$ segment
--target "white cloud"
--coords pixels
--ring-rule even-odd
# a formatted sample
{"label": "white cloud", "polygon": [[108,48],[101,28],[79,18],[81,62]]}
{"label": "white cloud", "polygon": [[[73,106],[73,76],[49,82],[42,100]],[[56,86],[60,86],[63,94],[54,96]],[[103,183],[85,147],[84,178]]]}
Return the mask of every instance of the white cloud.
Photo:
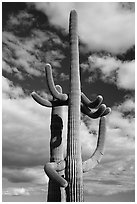
{"label": "white cloud", "polygon": [[[37,201],[35,200],[37,196],[43,196],[44,194],[44,199],[46,199],[47,192],[48,188],[46,187],[48,187],[46,183],[43,187],[43,185],[38,185],[36,186],[32,185],[24,187],[25,186],[20,186],[16,187],[12,186],[13,187],[7,187],[3,188],[3,193],[2,191],[3,197],[3,203],[5,199],[6,200],[9,196],[23,196],[22,198],[26,198],[27,195],[29,198],[33,198],[33,202]],[[9,201],[10,203],[11,201],[10,199],[13,199],[11,198],[9,198]],[[20,202],[23,200],[21,198]],[[16,199],[15,197],[14,199]],[[29,199],[28,201],[30,201]]]}
{"label": "white cloud", "polygon": [[118,109],[123,112],[130,112],[135,110],[135,101],[133,99],[129,98],[127,99],[121,104],[119,104]]}
{"label": "white cloud", "polygon": [[[20,95],[23,95],[23,90],[19,87],[14,87],[11,81],[3,77],[3,105],[2,109],[3,113],[3,165],[8,166],[20,166],[22,167],[27,166],[44,165],[48,159],[49,155],[49,146],[45,147],[45,144],[49,142],[50,130],[49,131],[50,116],[50,109],[43,107],[36,103],[33,99],[29,97],[23,98],[19,98]],[[49,119],[45,124],[46,117]]]}
{"label": "white cloud", "polygon": [[58,27],[64,28],[68,31],[68,17],[71,9],[76,9],[79,16],[79,34],[80,38],[87,46],[88,50],[98,50],[96,51],[105,50],[114,53],[124,53],[128,49],[134,45],[135,37],[135,15],[134,10],[129,8],[125,2],[125,8],[121,7],[121,3],[114,2],[116,3],[104,2],[90,2],[86,3],[82,2],[63,2],[45,3],[35,3],[36,9],[40,10],[46,14],[49,18],[50,23]]}
{"label": "white cloud", "polygon": [[4,192],[3,190],[3,195],[16,196],[26,195],[24,196],[28,195],[26,196],[30,195],[29,191],[27,189],[23,188],[10,188],[6,189]]}
{"label": "white cloud", "polygon": [[[108,82],[114,83],[116,84],[118,88],[133,90],[135,89],[135,62],[134,60],[130,61],[126,61],[122,62],[122,61],[116,58],[108,56],[103,56],[101,57],[95,54],[89,57],[89,62],[90,66],[86,67],[89,72],[92,72],[98,69],[102,72],[102,79]],[[89,77],[90,81],[91,81],[95,78]]]}
{"label": "white cloud", "polygon": [[[6,32],[3,32],[3,44],[4,42],[3,51],[3,57],[4,65],[6,64],[7,64],[6,68],[5,66],[2,68],[6,71],[11,72],[15,71],[15,69],[22,72],[22,69],[28,73],[36,76],[40,76],[41,74],[41,70],[40,72],[39,67],[37,68],[31,65],[32,62],[35,66],[35,63],[37,63],[37,59],[36,59],[35,55],[31,55],[25,47],[25,46],[18,37],[15,37],[12,33],[8,32],[4,31]],[[9,71],[9,69],[10,67],[11,71]],[[8,66],[8,71],[7,69]]]}
{"label": "white cloud", "polygon": [[123,62],[125,63],[121,64],[120,69],[116,72],[118,73],[118,77],[117,82],[119,87],[124,88],[131,90],[135,88],[135,61],[130,61],[132,62]]}
{"label": "white cloud", "polygon": [[53,49],[53,45],[58,45],[62,47],[65,47],[65,45],[57,35],[52,33],[49,31],[45,32],[38,29],[31,29],[31,33],[32,33],[30,37],[19,37],[14,35],[14,31],[12,32],[4,31],[3,34],[3,70],[8,73],[14,73],[14,77],[15,76],[21,80],[25,78],[25,74],[32,76],[36,76],[39,77],[44,74],[44,68],[46,63],[50,63],[54,67],[52,68],[57,68],[61,67],[61,62],[64,58],[65,57],[60,48]]}
{"label": "white cloud", "polygon": [[11,81],[4,77],[2,77],[2,85],[3,97],[6,98],[12,97],[13,98],[18,98],[19,96],[23,96],[24,94],[24,93],[21,87],[14,87],[13,83]]}
{"label": "white cloud", "polygon": [[89,194],[90,195],[109,195],[118,193],[122,192],[126,192],[132,190],[134,190],[135,186],[135,165],[134,152],[130,151],[129,150],[127,154],[127,150],[125,147],[125,152],[122,148],[120,152],[120,148],[116,150],[114,146],[115,145],[112,145],[110,150],[106,151],[101,163],[95,169],[90,172],[86,174],[84,174],[84,180],[85,186],[84,184],[85,193]]}
{"label": "white cloud", "polygon": [[49,182],[47,181],[49,180],[44,171],[44,168],[42,166],[38,166],[38,167],[17,169],[7,168],[4,167],[3,170],[3,178],[9,179],[7,180],[14,183],[27,183],[43,185]]}
{"label": "white cloud", "polygon": [[9,65],[4,61],[2,61],[2,66],[3,70],[4,70],[8,73],[12,73],[12,71]]}
{"label": "white cloud", "polygon": [[63,81],[69,80],[69,75],[62,72],[60,75],[60,79]]}
{"label": "white cloud", "polygon": [[[31,26],[33,23],[33,21],[34,19],[32,14],[26,12],[26,11],[22,11],[20,12],[16,15],[12,14],[9,16],[8,22],[6,26],[11,30],[15,28],[15,26],[19,26],[22,27],[23,30],[24,26],[28,27],[27,28]],[[17,33],[17,30],[16,31]]]}
{"label": "white cloud", "polygon": [[[133,116],[131,111],[133,111],[135,103],[132,98],[128,98],[122,103],[116,106],[112,107],[112,112],[107,117],[107,130],[106,137],[105,152],[101,162],[96,168],[84,175],[84,185],[85,193],[89,195],[109,195],[122,192],[126,192],[130,190],[134,190],[135,186],[135,141],[134,143],[135,135],[135,120]],[[96,120],[86,119],[86,123],[90,132],[96,132],[98,128],[98,121]],[[95,148],[96,138],[91,135],[92,139],[92,142],[95,142],[94,145]],[[125,116],[124,113],[128,111],[128,115]]]}
{"label": "white cloud", "polygon": [[[50,132],[49,128],[50,120],[50,110],[39,105],[29,97],[24,99],[16,99],[12,100],[8,99],[3,99],[3,165],[8,166],[31,166],[44,165],[47,160],[48,160],[49,156],[49,145],[46,146],[44,145],[49,143]],[[49,120],[45,123],[47,117]]]}

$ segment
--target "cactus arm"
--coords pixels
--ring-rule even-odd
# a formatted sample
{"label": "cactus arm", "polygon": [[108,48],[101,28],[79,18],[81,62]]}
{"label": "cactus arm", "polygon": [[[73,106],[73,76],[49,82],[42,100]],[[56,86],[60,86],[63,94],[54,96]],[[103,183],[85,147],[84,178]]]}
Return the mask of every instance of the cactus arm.
{"label": "cactus arm", "polygon": [[68,105],[68,100],[64,101],[58,100],[50,101],[45,99],[40,96],[35,92],[32,92],[31,95],[36,102],[43,106],[49,107],[53,107],[60,106]]}
{"label": "cactus arm", "polygon": [[105,137],[106,133],[106,120],[105,116],[104,116],[100,118],[99,128],[99,132],[97,146],[93,154],[88,160],[83,162],[83,172],[87,172],[94,168],[101,160],[103,156],[104,152]]}
{"label": "cactus arm", "polygon": [[[65,100],[61,100],[58,99],[54,100],[52,102],[53,107],[54,106],[59,106],[68,105],[68,99],[64,101]],[[61,94],[62,94],[62,87],[59,85],[57,85],[55,86],[57,91]],[[66,95],[65,93],[64,95]],[[67,95],[67,97],[68,97],[68,96]]]}
{"label": "cactus arm", "polygon": [[84,93],[82,91],[81,95],[81,99],[82,103],[91,108],[95,108],[99,107],[99,106],[103,100],[103,97],[100,95],[98,95],[96,99],[92,102],[88,99]]}
{"label": "cactus arm", "polygon": [[[53,107],[60,106],[68,105],[68,100],[64,101],[58,99],[54,100],[50,100],[52,101],[43,98],[36,93],[37,92],[32,92],[31,95],[36,102],[43,106],[49,107]],[[57,92],[61,87],[59,85],[56,85]]]}
{"label": "cactus arm", "polygon": [[52,107],[52,103],[49,101],[45,99],[40,96],[35,92],[32,92],[31,95],[36,102],[43,106],[50,107]]}
{"label": "cactus arm", "polygon": [[53,79],[51,65],[50,64],[46,64],[45,71],[46,75],[47,83],[49,90],[53,96],[54,98],[64,101],[66,101],[68,98],[67,94],[63,94],[58,92],[56,89]]}
{"label": "cactus arm", "polygon": [[106,109],[106,105],[104,104],[101,105],[97,111],[93,112],[90,110],[92,109],[90,109],[83,104],[81,102],[81,109],[82,113],[83,113],[90,117],[91,118],[95,119],[99,117],[104,113]]}
{"label": "cactus arm", "polygon": [[65,162],[64,164],[65,160],[64,162],[59,164],[55,162],[48,163],[44,166],[44,170],[48,177],[53,181],[54,181],[60,185],[60,187],[65,187],[63,188],[67,187],[68,184],[66,180],[60,175],[59,175],[57,171],[63,171],[61,170],[65,169]]}
{"label": "cactus arm", "polygon": [[101,117],[104,116],[108,115],[111,111],[111,108],[109,107],[107,107],[103,114],[102,113]]}
{"label": "cactus arm", "polygon": [[[89,116],[90,117],[95,119],[96,118],[101,117],[99,116],[104,116],[110,113],[111,111],[112,110],[108,107],[105,108],[104,104],[103,103],[100,107],[101,101],[102,103],[103,97],[100,95],[98,95],[96,99],[92,102],[88,99],[84,93],[81,93],[81,103],[82,101],[81,108],[82,112]],[[98,108],[99,106],[99,109],[95,112],[94,113],[88,108]]]}

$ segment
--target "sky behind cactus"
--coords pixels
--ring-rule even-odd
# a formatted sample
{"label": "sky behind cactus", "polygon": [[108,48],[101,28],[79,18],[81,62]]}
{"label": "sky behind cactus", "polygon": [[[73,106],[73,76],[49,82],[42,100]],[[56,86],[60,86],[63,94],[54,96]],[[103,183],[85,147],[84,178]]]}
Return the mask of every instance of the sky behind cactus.
{"label": "sky behind cactus", "polygon": [[[134,114],[135,102],[134,98],[135,82],[135,18],[134,3],[76,3],[72,2],[64,3],[16,3],[3,2],[3,28],[2,39],[3,43],[2,62],[2,84],[3,92],[2,107],[3,115],[2,119],[3,131],[2,135],[3,167],[3,201],[33,201],[42,202],[46,201],[48,179],[45,175],[43,169],[44,164],[49,161],[50,117],[50,109],[41,106],[34,102],[29,94],[34,90],[44,97],[48,92],[45,78],[44,69],[45,63],[51,63],[53,70],[55,83],[62,85],[64,93],[68,93],[69,75],[69,48],[68,23],[69,13],[71,9],[76,9],[78,14],[79,23],[80,55],[81,81],[82,90],[90,99],[94,99],[100,93],[104,99],[104,103],[112,108],[112,112],[107,118],[107,137],[105,154],[99,166],[91,172],[84,175],[84,191],[86,201],[96,201],[100,202],[105,201],[125,202],[134,201],[134,176],[135,172],[134,161],[134,141],[135,137],[134,130]],[[98,120],[90,120],[87,116],[82,116],[81,129],[83,160],[89,157],[95,148],[98,126]],[[64,126],[63,135],[66,135],[67,115],[67,109],[64,107]]]}

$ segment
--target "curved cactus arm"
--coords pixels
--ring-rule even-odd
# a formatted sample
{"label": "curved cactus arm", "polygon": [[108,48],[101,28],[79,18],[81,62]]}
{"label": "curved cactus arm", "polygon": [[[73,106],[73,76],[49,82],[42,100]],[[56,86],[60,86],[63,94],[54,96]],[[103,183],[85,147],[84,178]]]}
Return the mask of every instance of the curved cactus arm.
{"label": "curved cactus arm", "polygon": [[[32,92],[31,95],[36,102],[43,106],[49,107],[53,107],[60,106],[68,105],[68,100],[64,101],[56,99],[51,101],[43,98],[36,93],[37,92]],[[57,91],[61,92],[62,90],[61,86],[57,85],[56,86]]]}
{"label": "curved cactus arm", "polygon": [[82,103],[91,108],[95,108],[99,107],[99,106],[102,102],[103,101],[103,97],[100,95],[98,95],[96,99],[92,102],[88,99],[86,95],[82,92],[81,95],[81,99]]}
{"label": "curved cactus arm", "polygon": [[102,113],[101,117],[104,116],[108,115],[111,111],[111,108],[109,107],[107,107],[103,114]]}
{"label": "curved cactus arm", "polygon": [[58,92],[55,86],[53,79],[51,65],[50,64],[46,64],[45,69],[45,70],[47,81],[48,86],[49,90],[53,96],[54,98],[64,101],[66,101],[68,98],[67,94],[63,94]]}
{"label": "curved cactus arm", "polygon": [[101,160],[103,156],[104,152],[105,137],[106,133],[106,120],[105,116],[104,116],[100,118],[99,129],[99,134],[97,144],[97,146],[93,154],[88,160],[83,162],[83,172],[87,172],[95,167]]}
{"label": "curved cactus arm", "polygon": [[31,95],[36,102],[43,106],[50,107],[52,107],[52,103],[49,101],[45,99],[40,96],[35,92],[32,92]]}
{"label": "curved cactus arm", "polygon": [[61,94],[62,94],[62,87],[59,85],[55,85],[56,90]]}
{"label": "curved cactus arm", "polygon": [[92,109],[90,109],[82,103],[81,104],[81,109],[82,113],[83,113],[90,117],[91,118],[95,119],[99,117],[104,113],[106,109],[106,105],[104,104],[101,105],[97,111],[93,112],[90,110]]}
{"label": "curved cactus arm", "polygon": [[[53,107],[58,106],[68,105],[68,99],[65,101],[57,99],[56,99],[52,101],[52,105]],[[61,94],[62,92],[62,87],[59,85],[57,85],[55,86],[57,91]]]}
{"label": "curved cactus arm", "polygon": [[65,161],[63,161],[58,163],[54,162],[48,163],[44,166],[44,170],[47,175],[50,179],[54,181],[60,185],[60,187],[62,187],[66,188],[68,184],[67,182],[63,177],[59,175],[57,171],[61,171],[61,170],[65,169]]}

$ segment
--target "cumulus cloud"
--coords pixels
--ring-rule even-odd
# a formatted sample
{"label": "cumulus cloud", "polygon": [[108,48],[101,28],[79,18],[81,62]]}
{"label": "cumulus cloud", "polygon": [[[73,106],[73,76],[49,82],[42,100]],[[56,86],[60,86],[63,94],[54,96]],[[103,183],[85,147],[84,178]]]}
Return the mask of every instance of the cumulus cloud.
{"label": "cumulus cloud", "polygon": [[108,131],[106,145],[105,144],[106,148],[105,154],[100,164],[94,169],[90,172],[84,175],[85,187],[85,193],[89,194],[90,195],[109,195],[118,193],[123,192],[127,192],[131,190],[134,190],[135,186],[135,169],[134,148],[134,142],[127,138],[122,137],[124,136],[117,135],[117,132],[113,131],[115,133],[109,135],[110,131]]}
{"label": "cumulus cloud", "polygon": [[7,180],[14,183],[28,183],[40,185],[46,184],[48,182],[48,178],[44,172],[43,167],[41,166],[36,166],[38,167],[28,168],[24,168],[20,169],[14,168],[16,169],[12,168],[8,168],[4,167],[3,170],[3,178],[9,179]]}
{"label": "cumulus cloud", "polygon": [[132,113],[130,112],[135,111],[135,101],[131,98],[127,98],[124,102],[118,105],[118,110],[120,110],[122,112],[129,112]]}
{"label": "cumulus cloud", "polygon": [[121,65],[119,70],[117,71],[118,77],[117,82],[119,87],[129,89],[131,90],[135,88],[135,61],[130,61],[132,62],[127,62],[126,64],[126,62]]}
{"label": "cumulus cloud", "polygon": [[49,3],[45,3],[35,3],[36,9],[40,10],[48,16],[50,23],[57,27],[64,28],[68,31],[68,15],[71,9],[76,9],[79,16],[79,34],[81,41],[85,43],[88,49],[93,51],[97,50],[98,51],[103,50],[114,53],[124,53],[128,49],[134,45],[135,41],[135,21],[134,4],[127,4],[125,3],[122,7],[122,4],[117,2],[113,3],[108,2],[102,3],[95,2],[97,3],[91,2],[86,3],[82,2],[65,2],[57,3],[59,2]]}
{"label": "cumulus cloud", "polygon": [[[28,187],[29,186],[24,187],[26,186],[20,187],[21,186],[17,187],[11,187],[3,188],[3,193],[2,191],[3,197],[3,202],[10,202],[14,201],[13,202],[17,201],[22,202],[24,199],[24,203],[26,201],[31,202],[29,201],[35,202],[39,202],[39,200],[41,200],[41,202],[44,202],[45,198],[46,200],[47,190],[47,184],[43,185],[45,186],[38,186],[40,185],[34,186],[32,185]],[[18,196],[18,198],[15,198],[15,196]],[[40,199],[40,197],[41,195],[42,197],[42,199]],[[14,199],[13,197],[14,195]],[[20,195],[20,199],[19,197]]]}
{"label": "cumulus cloud", "polygon": [[[127,192],[131,190],[134,190],[134,161],[132,161],[130,165],[125,165],[126,163],[126,161],[124,161],[124,164],[120,164],[120,162],[116,162],[118,163],[116,164],[112,161],[108,167],[109,170],[107,172],[107,164],[104,169],[102,168],[98,168],[96,172],[89,173],[89,175],[85,175],[85,193],[89,194],[90,195],[99,195],[97,196],[104,195],[109,195],[118,193],[123,192]],[[103,171],[101,172],[99,174],[99,171]]]}
{"label": "cumulus cloud", "polygon": [[[85,192],[86,195],[108,195],[115,194],[121,192],[126,192],[130,190],[134,190],[135,180],[135,160],[134,156],[135,152],[135,145],[134,141],[135,137],[135,120],[132,111],[134,111],[135,101],[131,98],[127,98],[123,103],[115,105],[112,109],[111,114],[107,118],[107,129],[105,149],[105,154],[100,164],[94,169],[86,174],[84,174]],[[84,118],[85,122],[90,132],[91,132],[92,140],[94,143],[95,148],[97,137],[98,121],[89,119],[90,118]],[[128,109],[128,114],[127,112]]]}
{"label": "cumulus cloud", "polygon": [[[20,42],[19,38],[12,34],[13,33],[8,32],[4,31],[6,32],[3,32],[3,42],[4,46],[3,47],[3,54],[4,68],[3,66],[4,71],[14,73],[14,72],[18,74],[19,73],[23,75],[22,70],[23,70],[29,74],[36,76],[40,76],[41,75],[41,71],[33,67],[31,63],[33,63],[34,64],[39,62],[36,59],[35,55],[30,54],[28,50],[25,47],[22,42]],[[7,68],[8,66],[8,70]],[[39,69],[39,66],[38,67]],[[23,76],[22,77],[23,79]]]}
{"label": "cumulus cloud", "polygon": [[[100,56],[95,54],[91,56],[90,55],[88,59],[89,61],[89,66],[84,64],[84,66],[82,63],[82,68],[84,71],[87,70],[92,73],[93,77],[91,76],[90,75],[88,81],[93,82],[96,78],[95,72],[99,70],[102,74],[101,77],[105,82],[114,83],[118,88],[130,90],[134,90],[135,88],[135,62],[134,60],[130,61],[124,61],[124,62],[120,60],[115,57],[107,56]],[[94,72],[94,76],[93,74]]]}
{"label": "cumulus cloud", "polygon": [[60,79],[63,81],[69,80],[69,75],[66,74],[62,72],[60,75]]}
{"label": "cumulus cloud", "polygon": [[29,191],[27,189],[23,188],[9,188],[3,191],[3,195],[14,196],[19,196],[23,195],[27,196],[30,195]]}
{"label": "cumulus cloud", "polygon": [[17,98],[21,96],[24,96],[24,92],[22,88],[21,87],[17,87],[15,88],[12,82],[6,78],[4,77],[2,77],[2,84],[3,98],[11,98],[9,97],[13,98]]}
{"label": "cumulus cloud", "polygon": [[[14,87],[12,82],[3,77],[3,111],[3,166],[16,166],[20,167],[29,166],[35,166],[44,164],[48,158],[48,156],[45,159],[45,155],[48,155],[49,149],[49,147],[45,148],[45,144],[48,143],[50,133],[49,129],[50,118],[50,109],[42,107],[34,102],[32,98],[28,97],[19,98],[20,94],[22,94],[22,89],[19,87]],[[45,123],[46,117],[49,118],[49,122]]]}
{"label": "cumulus cloud", "polygon": [[25,73],[29,74],[31,76],[35,76],[40,77],[44,72],[45,63],[51,63],[51,65],[55,68],[57,68],[61,66],[61,60],[65,57],[63,53],[62,53],[60,49],[43,50],[45,45],[46,41],[53,37],[53,40],[55,40],[55,43],[60,43],[57,40],[56,36],[52,35],[50,37],[50,31],[46,37],[46,33],[38,30],[34,30],[34,36],[28,39],[15,37],[16,36],[9,32],[3,32],[3,70],[9,73],[14,73],[19,79],[23,79],[25,75]]}
{"label": "cumulus cloud", "polygon": [[[2,158],[3,166],[3,178],[10,183],[18,184],[22,183],[26,183],[31,186],[33,185],[32,189],[21,188],[4,188],[3,195],[7,196],[18,195],[31,195],[37,185],[41,188],[40,186],[45,185],[47,190],[47,186],[48,179],[44,172],[43,168],[45,164],[49,159],[49,142],[50,132],[49,127],[50,119],[50,110],[42,107],[34,102],[32,98],[24,96],[23,90],[19,87],[15,87],[11,81],[4,77],[3,78],[3,122],[2,140],[3,160]],[[46,117],[49,119],[46,123]],[[35,191],[39,192],[40,188]],[[23,95],[22,98],[19,96]]]}
{"label": "cumulus cloud", "polygon": [[[49,121],[45,122],[46,118],[50,118],[50,110],[45,108],[45,109],[36,104],[31,98],[24,98],[26,99],[12,100],[8,99],[3,99],[3,165],[10,166],[16,166],[17,164],[20,166],[32,166],[44,164],[48,158],[49,147],[45,148],[45,144],[49,142],[49,137],[50,133],[49,128]],[[47,155],[47,157],[44,156]]]}
{"label": "cumulus cloud", "polygon": [[[107,116],[107,128],[105,149],[105,153],[102,159],[100,164],[94,169],[90,172],[84,174],[84,185],[85,195],[93,196],[97,195],[98,196],[106,196],[122,192],[127,192],[131,190],[134,190],[135,186],[135,160],[134,156],[135,152],[135,145],[134,141],[135,137],[135,119],[132,112],[134,112],[135,103],[133,98],[125,98],[124,101],[112,107],[112,111],[110,115]],[[83,120],[91,134],[91,139],[87,144],[87,148],[89,147],[88,151],[89,151],[91,156],[92,151],[95,149],[98,135],[98,120],[92,120],[87,117],[83,116]],[[86,159],[90,156],[89,155],[86,155]]]}
{"label": "cumulus cloud", "polygon": [[12,14],[8,19],[4,28],[2,42],[3,40],[3,70],[9,74],[13,73],[19,80],[23,80],[27,76],[34,76],[39,77],[43,75],[44,71],[45,63],[50,63],[55,68],[61,68],[61,62],[65,57],[60,48],[65,48],[66,45],[60,38],[57,34],[52,32],[49,30],[43,31],[37,26],[33,27],[33,23],[38,24],[37,19],[33,15],[26,11],[17,13],[17,15]]}

